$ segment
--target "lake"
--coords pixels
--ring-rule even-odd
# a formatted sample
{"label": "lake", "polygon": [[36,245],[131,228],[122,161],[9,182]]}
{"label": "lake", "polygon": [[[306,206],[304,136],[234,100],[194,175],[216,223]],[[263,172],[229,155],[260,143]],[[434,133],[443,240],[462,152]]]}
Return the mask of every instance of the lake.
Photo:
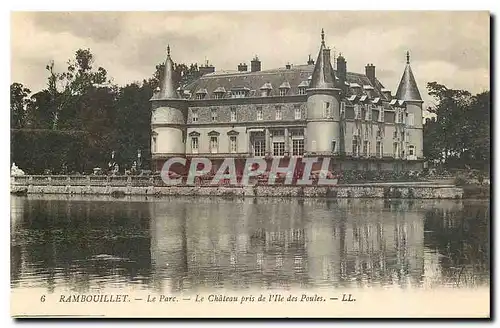
{"label": "lake", "polygon": [[30,195],[25,197],[11,196],[11,289],[16,290],[31,288],[45,289],[50,293],[57,289],[85,292],[109,288],[135,288],[161,293],[257,289],[304,289],[378,287],[422,288],[490,286],[490,207],[488,201],[454,200],[315,199],[247,198],[243,199],[126,197],[118,200],[109,197],[56,195]]}

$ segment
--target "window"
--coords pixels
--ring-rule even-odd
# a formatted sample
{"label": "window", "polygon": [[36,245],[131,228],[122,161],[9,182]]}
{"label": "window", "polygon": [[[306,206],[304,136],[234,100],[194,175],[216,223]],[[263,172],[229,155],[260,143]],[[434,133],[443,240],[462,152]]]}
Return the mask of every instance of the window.
{"label": "window", "polygon": [[407,125],[410,126],[414,126],[414,114],[412,113],[408,113],[407,121]]}
{"label": "window", "polygon": [[273,155],[276,156],[284,156],[285,148],[285,143],[283,142],[273,142]]}
{"label": "window", "polygon": [[295,118],[296,120],[300,120],[301,118],[301,110],[300,106],[295,106]]}
{"label": "window", "polygon": [[377,131],[376,137],[378,138],[382,138],[382,129],[379,127]]}
{"label": "window", "polygon": [[332,142],[332,153],[335,153],[336,151],[336,142],[334,139]]}
{"label": "window", "polygon": [[370,105],[366,105],[365,110],[365,119],[366,121],[370,121],[372,116],[372,110]]}
{"label": "window", "polygon": [[216,136],[211,136],[210,139],[210,152],[213,153],[218,153],[218,137]]}
{"label": "window", "polygon": [[408,154],[410,156],[415,156],[415,147],[414,145],[410,145],[409,147]]}
{"label": "window", "polygon": [[353,136],[358,137],[360,136],[360,129],[358,128],[354,128],[353,131]]}
{"label": "window", "polygon": [[369,143],[368,141],[364,141],[363,146],[363,152],[365,156],[368,156],[369,152],[368,153],[369,149]]}
{"label": "window", "polygon": [[199,142],[198,137],[191,137],[191,145],[192,153],[198,153],[199,146]]}
{"label": "window", "polygon": [[378,121],[380,122],[384,122],[384,110],[382,106],[380,106],[379,109],[379,114]]}
{"label": "window", "polygon": [[254,142],[254,156],[265,156],[265,140],[263,139],[255,139]]}
{"label": "window", "polygon": [[326,118],[331,118],[331,109],[330,102],[325,102],[324,104],[323,117]]}
{"label": "window", "polygon": [[262,107],[257,107],[257,120],[263,120],[263,114]]}
{"label": "window", "polygon": [[281,89],[280,90],[280,96],[285,96],[287,93],[288,89],[284,88],[283,88]]}
{"label": "window", "polygon": [[306,88],[304,87],[300,87],[298,90],[298,94],[301,95],[305,95],[306,93]]}
{"label": "window", "polygon": [[214,98],[217,99],[223,99],[224,93],[220,92],[216,92],[215,94],[214,92]]}
{"label": "window", "polygon": [[355,137],[352,141],[352,150],[353,156],[358,156],[359,154],[359,146],[358,141]]}
{"label": "window", "polygon": [[382,143],[381,141],[377,141],[376,146],[377,157],[381,158],[383,153]]}
{"label": "window", "polygon": [[232,92],[231,95],[232,98],[244,98],[246,95],[246,91],[244,90],[236,90]]}
{"label": "window", "polygon": [[292,155],[295,156],[303,156],[304,152],[304,139],[295,139],[293,140],[292,141]]}
{"label": "window", "polygon": [[397,131],[394,131],[393,136],[394,139],[397,139]]}
{"label": "window", "polygon": [[399,145],[398,143],[394,143],[393,146],[393,153],[395,158],[397,158],[399,153]]}
{"label": "window", "polygon": [[280,106],[276,106],[276,112],[275,116],[276,114],[275,119],[278,120],[282,120],[282,111]]}
{"label": "window", "polygon": [[369,139],[370,135],[370,131],[368,126],[365,126],[364,133],[364,139]]}
{"label": "window", "polygon": [[353,118],[358,119],[360,119],[361,114],[360,111],[361,113],[360,106],[357,104],[355,104],[354,107],[354,111],[355,117]]}
{"label": "window", "polygon": [[215,109],[211,109],[211,116],[212,122],[218,121],[217,120],[217,110]]}
{"label": "window", "polygon": [[231,114],[230,112],[231,117],[231,121],[234,122],[237,120],[236,109],[237,108],[231,108],[230,111],[231,109]]}
{"label": "window", "polygon": [[237,137],[235,136],[230,136],[230,153],[236,153],[237,151]]}
{"label": "window", "polygon": [[405,139],[405,134],[402,130],[401,135],[401,141],[404,141]]}
{"label": "window", "polygon": [[341,102],[340,107],[340,114],[342,118],[345,114],[345,102]]}
{"label": "window", "polygon": [[196,99],[199,100],[204,99],[205,95],[204,93],[197,93],[196,95]]}
{"label": "window", "polygon": [[154,136],[152,138],[152,149],[153,153],[156,153],[157,151],[157,138],[158,137]]}
{"label": "window", "polygon": [[192,122],[198,122],[198,110],[194,109],[192,111]]}

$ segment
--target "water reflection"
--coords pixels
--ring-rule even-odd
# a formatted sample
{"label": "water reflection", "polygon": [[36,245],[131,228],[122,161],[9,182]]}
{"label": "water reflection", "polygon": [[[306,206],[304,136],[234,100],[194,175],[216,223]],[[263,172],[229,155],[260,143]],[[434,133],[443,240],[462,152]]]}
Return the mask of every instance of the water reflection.
{"label": "water reflection", "polygon": [[49,291],[62,287],[82,292],[105,287],[134,287],[166,292],[213,290],[219,288],[240,290],[248,288],[317,288],[397,285],[403,288],[441,285],[466,286],[489,283],[489,204],[485,202],[430,200],[395,201],[347,199],[343,200],[247,199],[224,200],[215,198],[170,198],[166,199],[136,198],[115,199],[69,196],[37,196],[21,197],[11,196],[11,284],[13,288],[44,286]]}

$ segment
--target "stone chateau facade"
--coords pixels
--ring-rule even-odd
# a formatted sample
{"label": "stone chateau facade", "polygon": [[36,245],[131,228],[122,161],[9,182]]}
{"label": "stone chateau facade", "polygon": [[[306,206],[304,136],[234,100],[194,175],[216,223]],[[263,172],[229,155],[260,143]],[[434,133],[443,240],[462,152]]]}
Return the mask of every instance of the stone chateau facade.
{"label": "stone chateau facade", "polygon": [[[309,57],[306,65],[288,65],[282,68],[261,70],[261,62],[256,55],[251,62],[250,71],[246,64],[239,64],[238,71],[230,72],[225,71],[217,72],[213,66],[205,65],[200,68],[201,78],[183,87],[173,84],[173,62],[168,48],[165,69],[159,90],[152,96],[152,133],[151,148],[154,170],[159,171],[167,159],[173,157],[206,157],[212,160],[214,171],[226,157],[234,157],[238,163],[243,163],[247,157],[262,157],[269,161],[279,156],[284,167],[291,157],[330,157],[330,171],[355,170],[421,170],[423,163],[422,106],[423,102],[410,66],[409,52],[401,80],[396,93],[392,94],[377,78],[375,66],[371,64],[366,65],[364,74],[348,72],[346,59],[341,55],[336,59],[336,70],[332,68],[330,50],[325,44],[324,34],[322,30],[320,47],[316,62]],[[237,165],[237,170],[241,171],[243,167]]]}

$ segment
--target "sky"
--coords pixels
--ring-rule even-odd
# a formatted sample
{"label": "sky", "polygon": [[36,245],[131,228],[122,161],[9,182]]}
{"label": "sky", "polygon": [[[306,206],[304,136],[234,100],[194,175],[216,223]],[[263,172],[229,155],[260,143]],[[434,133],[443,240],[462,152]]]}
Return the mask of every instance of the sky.
{"label": "sky", "polygon": [[309,53],[316,60],[321,40],[320,33],[324,28],[326,43],[337,55],[340,51],[346,59],[348,71],[363,73],[367,63],[376,65],[376,77],[395,94],[405,66],[406,51],[410,51],[412,68],[426,107],[433,104],[425,85],[433,80],[450,88],[465,89],[475,94],[490,89],[490,17],[488,12],[414,11],[399,12],[381,11],[368,12],[358,11],[294,11],[276,12],[267,11],[227,12],[12,12],[11,17],[11,82],[21,82],[35,93],[45,87],[47,82],[46,64],[53,60],[57,70],[64,70],[67,62],[79,48],[89,48],[95,57],[95,67],[103,66],[116,84],[123,85],[151,77],[157,64],[165,60],[166,48],[170,44],[172,59],[179,63],[204,63],[206,59],[219,70],[236,70],[240,61],[249,64],[255,54],[262,60],[262,70],[283,67],[287,64],[306,64]]}

